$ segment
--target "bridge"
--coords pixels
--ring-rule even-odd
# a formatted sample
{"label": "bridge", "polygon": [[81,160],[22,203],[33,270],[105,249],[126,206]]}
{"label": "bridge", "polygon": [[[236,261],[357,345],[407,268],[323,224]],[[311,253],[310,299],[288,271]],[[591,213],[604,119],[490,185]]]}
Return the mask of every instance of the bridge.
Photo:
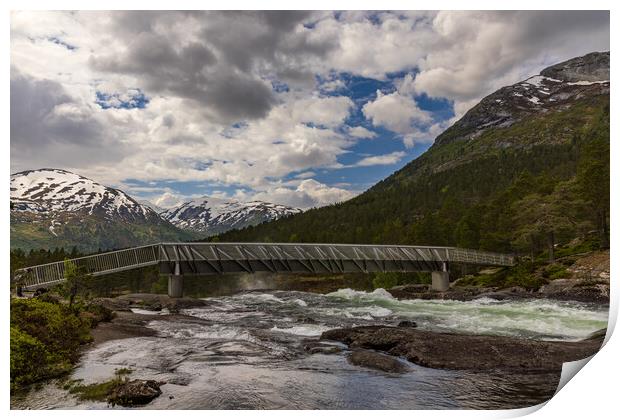
{"label": "bridge", "polygon": [[170,297],[183,297],[183,278],[188,275],[214,275],[228,273],[253,273],[258,272],[323,274],[393,272],[432,272],[432,290],[445,291],[449,286],[449,268],[452,263],[486,266],[514,266],[514,257],[510,255],[451,247],[387,245],[264,243],[160,243],[151,245],[101,253],[73,259],[23,268],[15,272],[15,281],[25,290],[35,290],[48,287],[66,281],[65,273],[68,265],[73,264],[81,273],[94,276],[105,275],[150,266],[158,265],[161,274],[168,275],[168,293]]}

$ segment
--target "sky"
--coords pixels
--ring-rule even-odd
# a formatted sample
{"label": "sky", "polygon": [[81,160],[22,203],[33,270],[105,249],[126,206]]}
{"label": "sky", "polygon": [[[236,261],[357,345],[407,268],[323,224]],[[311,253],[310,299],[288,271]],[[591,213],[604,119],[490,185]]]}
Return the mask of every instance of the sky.
{"label": "sky", "polygon": [[297,11],[249,12],[118,11],[58,12],[11,12],[10,128],[11,172],[42,168],[64,168],[165,208],[202,196],[267,201],[306,209],[351,199],[426,151],[438,135],[487,94],[538,73],[547,66],[593,51],[609,51],[609,13],[604,11],[328,12]]}

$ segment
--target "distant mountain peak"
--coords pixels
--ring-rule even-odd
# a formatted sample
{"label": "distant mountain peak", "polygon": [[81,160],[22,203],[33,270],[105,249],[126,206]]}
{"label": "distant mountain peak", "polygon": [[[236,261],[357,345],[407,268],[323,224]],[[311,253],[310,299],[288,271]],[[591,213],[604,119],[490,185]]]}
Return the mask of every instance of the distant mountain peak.
{"label": "distant mountain peak", "polygon": [[574,58],[549,67],[541,71],[540,75],[561,80],[567,82],[581,82],[579,81],[593,82],[610,81],[610,52],[593,52],[583,56]]}
{"label": "distant mountain peak", "polygon": [[561,109],[584,97],[609,93],[609,52],[604,53],[592,53],[563,62],[545,69],[539,75],[535,75],[513,85],[504,87],[485,97],[459,120],[435,139],[433,147],[456,141],[468,141],[476,138],[489,129],[508,127],[532,115],[539,115],[555,109]]}
{"label": "distant mountain peak", "polygon": [[208,235],[215,235],[233,229],[237,229],[258,224],[301,212],[301,210],[287,206],[255,200],[256,201],[243,202],[235,199],[210,197],[207,196],[183,203],[171,209],[162,212],[161,216],[179,228]]}
{"label": "distant mountain peak", "polygon": [[119,217],[126,220],[142,219],[155,216],[154,212],[149,208],[141,205],[123,191],[104,186],[86,177],[61,169],[45,168],[20,172],[11,175],[10,197],[14,212],[23,212],[47,213],[54,212],[74,212],[87,211],[91,214],[97,213],[107,218]]}
{"label": "distant mountain peak", "polygon": [[102,185],[90,179],[63,169],[44,168],[11,174],[10,198],[11,206],[11,247],[36,248],[71,247],[75,246],[83,250],[107,249],[139,245],[166,240],[178,240],[191,237],[160,217],[157,212],[146,206],[139,203],[123,191]]}

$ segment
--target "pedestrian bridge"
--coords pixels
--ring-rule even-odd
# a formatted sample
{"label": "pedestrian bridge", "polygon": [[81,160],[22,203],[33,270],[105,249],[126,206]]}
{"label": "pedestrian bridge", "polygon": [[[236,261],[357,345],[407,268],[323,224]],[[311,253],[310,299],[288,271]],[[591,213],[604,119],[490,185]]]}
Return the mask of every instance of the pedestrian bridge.
{"label": "pedestrian bridge", "polygon": [[514,266],[514,257],[510,255],[451,247],[387,245],[260,243],[161,243],[151,245],[95,254],[83,257],[24,268],[16,271],[15,276],[16,283],[24,290],[34,290],[51,286],[64,281],[66,267],[73,263],[81,273],[94,276],[110,274],[143,267],[158,265],[161,274],[169,275],[168,289],[170,297],[180,297],[183,293],[183,276],[234,273],[252,273],[256,272],[321,274],[389,272],[432,272],[432,289],[445,291],[449,285],[448,270],[451,263],[467,264],[481,266]]}

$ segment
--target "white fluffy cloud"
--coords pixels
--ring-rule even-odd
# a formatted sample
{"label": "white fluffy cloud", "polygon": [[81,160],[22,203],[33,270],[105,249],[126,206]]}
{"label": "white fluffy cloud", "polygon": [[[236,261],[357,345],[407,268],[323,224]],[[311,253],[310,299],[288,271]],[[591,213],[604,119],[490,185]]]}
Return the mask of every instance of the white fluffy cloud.
{"label": "white fluffy cloud", "polygon": [[375,126],[382,126],[390,130],[400,134],[408,134],[413,128],[414,124],[427,124],[431,122],[432,118],[428,112],[420,109],[411,97],[403,95],[398,91],[388,94],[384,94],[378,90],[376,99],[365,104],[362,109],[363,113],[367,119],[371,120]]}
{"label": "white fluffy cloud", "polygon": [[[313,180],[314,173],[343,167],[337,160],[363,139],[375,138],[377,134],[361,126],[347,127],[355,106],[338,74],[343,72],[385,80],[394,72],[406,72],[392,93],[380,94],[363,106],[363,115],[375,126],[381,126],[398,133],[407,147],[420,142],[429,143],[451,122],[435,120],[414,102],[421,93],[450,100],[458,117],[484,95],[539,71],[544,66],[595,50],[609,50],[609,12],[403,12],[391,13],[343,12],[12,12],[11,17],[11,165],[13,171],[42,167],[64,167],[110,185],[120,185],[127,179],[164,182],[204,181],[210,185],[240,187],[240,195],[308,207],[341,200],[358,193]],[[150,98],[147,108],[122,109],[136,87]],[[393,163],[397,154],[364,157],[357,164]],[[109,94],[112,108],[103,110],[95,104],[97,91]],[[295,185],[284,184],[282,180],[299,172]]]}
{"label": "white fluffy cloud", "polygon": [[349,135],[356,138],[365,139],[371,139],[377,137],[377,134],[374,132],[369,130],[364,127],[360,126],[356,126],[354,127],[348,127],[347,131]]}
{"label": "white fluffy cloud", "polygon": [[307,209],[313,207],[319,207],[334,203],[348,200],[359,194],[359,191],[353,191],[324,184],[312,179],[305,179],[298,183],[298,185],[289,187],[285,186],[276,187],[253,194],[244,194],[237,197],[244,200],[251,199],[267,201],[271,201],[303,209]]}
{"label": "white fluffy cloud", "polygon": [[389,154],[381,155],[371,156],[364,158],[357,162],[351,166],[357,167],[361,167],[381,165],[390,165],[399,162],[402,158],[406,156],[407,153],[398,151]]}

